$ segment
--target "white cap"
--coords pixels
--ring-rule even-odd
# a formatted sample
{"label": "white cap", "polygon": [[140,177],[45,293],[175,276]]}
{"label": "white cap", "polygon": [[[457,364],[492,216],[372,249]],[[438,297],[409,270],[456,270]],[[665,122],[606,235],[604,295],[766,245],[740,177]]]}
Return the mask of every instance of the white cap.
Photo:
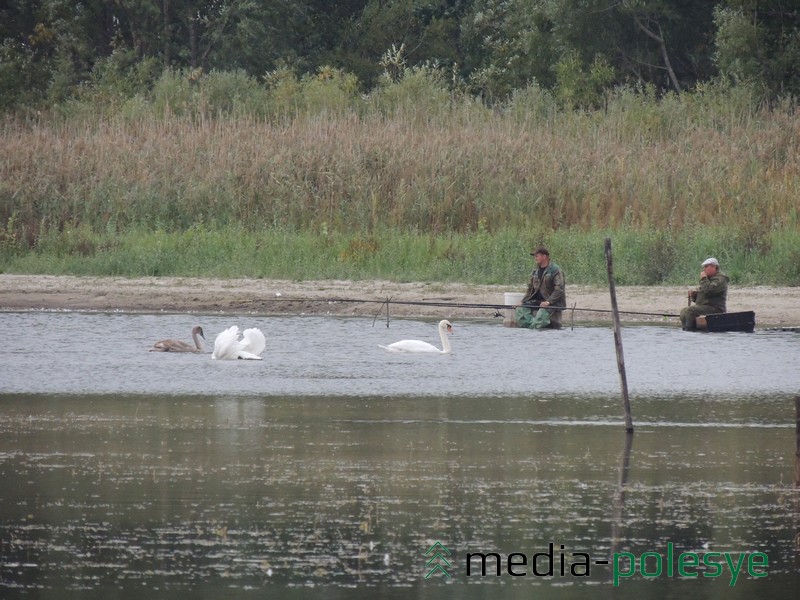
{"label": "white cap", "polygon": [[701,266],[704,267],[708,265],[712,265],[719,266],[719,263],[717,259],[713,257],[709,257],[711,258],[708,258],[703,262]]}

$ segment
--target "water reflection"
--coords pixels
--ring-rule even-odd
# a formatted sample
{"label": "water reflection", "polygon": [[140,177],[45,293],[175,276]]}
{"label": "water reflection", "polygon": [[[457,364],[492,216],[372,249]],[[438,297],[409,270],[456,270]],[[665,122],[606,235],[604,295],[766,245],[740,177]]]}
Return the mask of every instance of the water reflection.
{"label": "water reflection", "polygon": [[[554,404],[566,415],[582,413],[587,399],[560,397],[537,403],[524,398],[440,398],[208,397],[16,397],[0,396],[4,418],[0,432],[2,584],[10,588],[113,590],[121,597],[136,597],[139,589],[162,590],[166,594],[202,591],[208,597],[267,590],[308,588],[304,597],[368,596],[433,598],[446,585],[458,585],[460,598],[487,598],[499,584],[510,597],[530,597],[531,586],[547,597],[585,597],[587,586],[609,594],[609,569],[596,566],[587,581],[565,578],[516,580],[510,577],[465,578],[466,552],[535,553],[551,543],[606,559],[615,552],[663,551],[669,541],[684,551],[765,551],[771,559],[768,580],[741,579],[734,590],[715,580],[645,582],[637,577],[612,590],[615,596],[666,598],[677,585],[688,598],[722,597],[730,592],[793,594],[796,575],[797,492],[792,483],[794,430],[776,420],[758,427],[669,427],[662,400],[641,404],[642,417],[660,426],[639,426],[632,447],[620,424],[601,426],[568,419],[547,423]],[[455,553],[450,582],[424,580],[424,550],[439,539]],[[737,405],[728,402],[729,415],[715,414],[730,423],[743,416]],[[683,423],[706,419],[703,408],[698,414],[678,416]],[[753,413],[765,398],[754,398]]]}
{"label": "water reflection", "polygon": [[620,459],[618,482],[616,494],[614,498],[612,524],[611,541],[611,545],[609,553],[609,560],[613,561],[613,557],[618,551],[621,539],[622,522],[626,488],[627,489],[630,466],[630,458],[633,445],[634,433],[630,431],[626,431],[624,438],[624,447]]}

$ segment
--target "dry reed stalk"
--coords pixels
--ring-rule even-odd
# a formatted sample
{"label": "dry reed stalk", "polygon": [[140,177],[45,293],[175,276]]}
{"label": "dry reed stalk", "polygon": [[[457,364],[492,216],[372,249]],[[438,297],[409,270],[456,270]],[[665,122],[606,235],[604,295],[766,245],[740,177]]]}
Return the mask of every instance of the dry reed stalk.
{"label": "dry reed stalk", "polygon": [[578,118],[564,123],[521,128],[513,120],[500,117],[466,120],[453,127],[443,122],[422,127],[411,118],[361,119],[349,115],[331,118],[300,118],[280,124],[228,118],[194,120],[176,117],[131,122],[103,120],[91,124],[3,123],[0,150],[0,180],[6,191],[0,209],[6,218],[16,211],[32,219],[92,221],[97,215],[124,214],[129,221],[146,222],[152,202],[175,205],[163,214],[182,213],[190,219],[268,220],[270,215],[281,215],[279,221],[291,226],[312,227],[324,221],[341,227],[410,226],[426,229],[464,231],[482,219],[493,227],[542,219],[550,226],[611,227],[623,224],[637,225],[702,223],[741,226],[755,215],[769,223],[783,224],[789,215],[797,214],[800,191],[800,137],[796,123],[782,115],[773,122],[721,130],[707,127],[683,128],[680,136],[658,140],[628,137]]}

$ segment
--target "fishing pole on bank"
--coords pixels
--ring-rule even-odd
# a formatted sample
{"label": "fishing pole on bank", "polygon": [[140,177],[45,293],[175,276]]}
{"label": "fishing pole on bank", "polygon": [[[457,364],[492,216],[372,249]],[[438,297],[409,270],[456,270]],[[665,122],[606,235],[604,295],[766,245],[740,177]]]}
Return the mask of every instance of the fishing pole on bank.
{"label": "fishing pole on bank", "polygon": [[[342,297],[329,297],[320,300],[331,303],[350,303],[379,304],[388,306],[392,304],[412,306],[422,306],[469,309],[487,309],[500,310],[515,309],[517,305],[486,303],[466,303],[442,301],[418,300],[394,300],[389,297],[381,300],[373,299],[365,299]],[[521,305],[533,309],[545,308],[550,310],[575,311],[602,313],[612,313],[613,309],[603,309],[568,307],[543,307],[532,305]],[[678,314],[663,312],[626,311],[620,309],[619,313],[633,315],[678,318]],[[318,301],[321,299],[303,298],[293,298],[294,301]]]}

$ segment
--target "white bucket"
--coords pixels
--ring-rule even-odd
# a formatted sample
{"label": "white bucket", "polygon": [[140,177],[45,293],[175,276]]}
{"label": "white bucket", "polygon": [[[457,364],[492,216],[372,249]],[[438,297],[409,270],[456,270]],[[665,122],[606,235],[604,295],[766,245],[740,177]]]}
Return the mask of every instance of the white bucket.
{"label": "white bucket", "polygon": [[[515,306],[522,303],[525,293],[507,292],[504,295],[504,305],[511,306]],[[515,308],[506,308],[504,311],[504,316],[503,325],[506,327],[516,327],[515,312]]]}

